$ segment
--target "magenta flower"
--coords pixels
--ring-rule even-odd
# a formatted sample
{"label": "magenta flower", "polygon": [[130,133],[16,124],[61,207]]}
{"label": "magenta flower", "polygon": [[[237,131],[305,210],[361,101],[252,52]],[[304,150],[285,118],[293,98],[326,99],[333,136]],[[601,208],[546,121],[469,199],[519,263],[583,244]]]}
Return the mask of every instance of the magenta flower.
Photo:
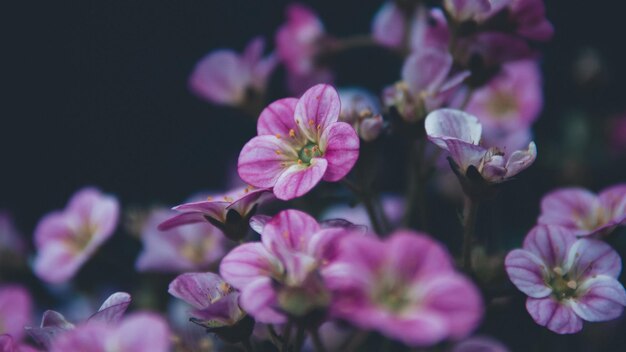
{"label": "magenta flower", "polygon": [[24,335],[24,326],[30,321],[31,317],[32,305],[30,293],[24,287],[16,285],[7,285],[5,286],[0,286],[0,334],[9,334],[18,343]]}
{"label": "magenta flower", "polygon": [[332,314],[337,318],[344,319],[363,329],[375,330],[393,339],[397,339],[410,346],[431,346],[447,338],[463,338],[476,328],[483,312],[482,302],[477,288],[466,278],[454,271],[452,259],[443,247],[423,234],[407,231],[398,231],[383,242],[373,237],[355,236],[340,243],[335,261],[326,268],[324,275],[327,284],[333,294]]}
{"label": "magenta flower", "polygon": [[37,352],[37,350],[27,345],[21,343],[17,341],[9,334],[0,334],[0,351],[5,352]]}
{"label": "magenta flower", "polygon": [[552,37],[554,33],[554,29],[551,23],[545,18],[545,8],[544,1],[540,0],[510,0],[508,8],[509,14],[509,20],[513,25],[517,34],[528,39],[538,41],[549,41]]}
{"label": "magenta flower", "polygon": [[[51,346],[53,341],[60,335],[75,328],[74,324],[66,320],[62,314],[52,310],[46,310],[43,315],[40,327],[26,327],[25,330],[35,341],[47,348]],[[116,292],[108,297],[103,303],[97,312],[90,316],[85,322],[78,326],[94,324],[107,324],[114,325],[120,321],[131,302],[131,297],[128,293],[122,292]]]}
{"label": "magenta flower", "polygon": [[342,228],[322,228],[311,216],[296,210],[287,210],[281,212],[266,223],[262,229],[262,243],[246,243],[235,248],[223,259],[220,268],[221,277],[241,291],[240,303],[243,309],[261,323],[283,323],[287,321],[287,315],[302,317],[326,307],[329,302],[329,297],[320,277],[320,272],[334,256],[334,242],[347,232]]}
{"label": "magenta flower", "polygon": [[145,224],[141,236],[144,248],[136,263],[137,271],[179,272],[206,269],[220,260],[226,252],[226,243],[222,232],[212,225],[206,222],[178,226],[165,231],[159,231],[157,226],[172,216],[172,212],[165,210],[159,210],[153,212]]}
{"label": "magenta flower", "polygon": [[247,233],[249,220],[255,213],[258,205],[269,198],[269,191],[267,188],[257,189],[252,187],[246,186],[231,191],[222,195],[209,196],[206,201],[200,201],[182,204],[172,209],[181,213],[161,223],[158,227],[159,230],[164,231],[183,225],[197,223],[208,222],[222,231],[230,239],[237,241],[243,238]]}
{"label": "magenta flower", "polygon": [[475,169],[484,180],[490,183],[497,183],[502,182],[516,175],[531,165],[536,157],[536,147],[533,141],[529,143],[528,150],[518,150],[511,153],[499,149],[495,147],[485,148],[479,144],[482,133],[482,127],[477,118],[460,110],[446,109],[440,109],[431,113],[426,117],[425,128],[429,139],[439,147],[449,152],[452,159],[458,168],[458,172],[465,176],[470,168]]}
{"label": "magenta flower", "polygon": [[382,130],[384,122],[380,110],[380,104],[377,98],[367,91],[359,88],[345,88],[338,91],[341,103],[341,108],[339,117],[339,121],[348,123],[353,127],[361,139],[367,142],[375,140],[380,134]]}
{"label": "magenta flower", "polygon": [[618,184],[603,190],[597,195],[585,189],[579,188],[565,188],[554,191],[543,197],[541,204],[541,213],[538,219],[538,224],[551,225],[557,225],[565,227],[577,236],[585,236],[610,233],[614,228],[626,222],[626,184]]}
{"label": "magenta flower", "polygon": [[269,105],[260,115],[257,126],[258,136],[249,141],[243,148],[239,156],[238,171],[241,178],[246,182],[257,187],[273,187],[274,194],[278,199],[287,200],[301,196],[309,191],[321,180],[333,182],[339,181],[352,169],[358,157],[359,139],[354,129],[344,122],[338,122],[340,111],[340,101],[337,91],[329,85],[316,85],[305,92],[301,99],[289,98],[281,99]]}
{"label": "magenta flower", "polygon": [[585,238],[577,240],[573,233],[563,227],[539,225],[531,230],[524,241],[523,248],[511,251],[506,257],[505,266],[509,277],[518,289],[527,295],[526,308],[536,323],[560,334],[576,333],[582,329],[583,320],[594,322],[611,320],[620,316],[626,303],[626,292],[617,279],[621,269],[621,258],[608,244],[598,240]]}
{"label": "magenta flower", "polygon": [[541,74],[537,65],[532,59],[504,64],[499,75],[490,80],[488,84],[474,92],[465,110],[471,114],[477,116],[484,128],[484,132],[487,136],[492,131],[504,130],[510,132],[517,131],[521,129],[528,129],[537,118],[543,106]]}
{"label": "magenta flower", "polygon": [[250,95],[263,96],[266,88],[268,77],[277,65],[277,58],[273,55],[262,58],[265,45],[263,39],[255,38],[248,45],[241,56],[232,50],[224,49],[214,51],[203,58],[197,63],[189,80],[189,84],[193,92],[199,96],[213,103],[225,105],[238,106],[246,104],[253,97]]}
{"label": "magenta flower", "polygon": [[168,352],[170,347],[170,332],[167,324],[163,318],[153,313],[136,313],[123,319],[120,323],[115,325],[100,323],[82,325],[73,330],[58,337],[52,344],[50,351],[55,352],[79,351],[86,352],[103,352],[107,351],[128,352]]}
{"label": "magenta flower", "polygon": [[319,65],[318,58],[324,41],[328,40],[323,24],[312,10],[302,4],[293,4],[288,6],[286,12],[287,22],[277,30],[275,39],[278,55],[286,67],[288,75],[288,86],[293,94],[299,94],[312,85],[319,83],[331,83],[333,79],[332,72],[327,68]]}
{"label": "magenta flower", "polygon": [[84,188],[73,195],[65,209],[61,211],[52,212],[41,219],[35,231],[35,244],[38,250],[34,265],[35,274],[41,279],[50,283],[62,283],[72,278],[80,268],[113,233],[117,224],[119,213],[119,204],[113,196],[102,194],[99,190],[92,188]]}

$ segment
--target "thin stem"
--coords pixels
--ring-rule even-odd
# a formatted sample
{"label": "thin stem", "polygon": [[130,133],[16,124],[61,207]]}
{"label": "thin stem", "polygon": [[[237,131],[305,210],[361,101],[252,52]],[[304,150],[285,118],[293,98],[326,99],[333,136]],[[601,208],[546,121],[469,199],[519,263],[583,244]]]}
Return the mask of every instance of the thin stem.
{"label": "thin stem", "polygon": [[314,348],[316,352],[325,352],[326,350],[320,337],[319,332],[317,328],[310,330],[310,334],[312,342],[313,342]]}
{"label": "thin stem", "polygon": [[294,348],[294,352],[299,352],[301,351],[303,347],[306,334],[304,327],[300,326],[298,326]]}
{"label": "thin stem", "polygon": [[463,269],[468,273],[472,273],[472,260],[471,256],[475,230],[476,220],[478,211],[479,203],[478,201],[466,196],[464,205],[463,218],[463,228],[464,232],[462,252],[462,257]]}
{"label": "thin stem", "polygon": [[[425,157],[426,145],[426,138],[421,138],[415,145],[411,145],[409,151],[407,161],[409,169],[408,183],[407,187],[408,191],[406,211],[404,217],[404,224],[408,227],[417,227],[416,220],[419,219],[419,227],[423,230],[427,230],[428,224],[427,208],[426,203],[426,183],[428,182],[429,170],[431,165]],[[417,212],[417,218],[414,216]]]}
{"label": "thin stem", "polygon": [[293,321],[289,320],[286,325],[283,332],[283,340],[281,352],[288,352],[291,338],[292,326],[293,328]]}

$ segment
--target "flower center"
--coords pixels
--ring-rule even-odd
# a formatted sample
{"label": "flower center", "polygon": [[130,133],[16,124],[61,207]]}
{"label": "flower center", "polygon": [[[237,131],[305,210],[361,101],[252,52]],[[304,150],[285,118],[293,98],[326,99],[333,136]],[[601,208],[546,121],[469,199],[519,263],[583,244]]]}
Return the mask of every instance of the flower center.
{"label": "flower center", "polygon": [[323,154],[318,145],[312,142],[309,142],[300,150],[298,154],[299,156],[299,160],[306,164],[310,164],[311,159],[322,156]]}
{"label": "flower center", "polygon": [[384,280],[383,282],[374,293],[374,300],[386,308],[393,312],[399,312],[409,305],[411,301],[407,294],[405,285],[398,283],[394,283],[388,280]]}
{"label": "flower center", "polygon": [[69,245],[74,248],[77,252],[81,252],[83,250],[88,246],[92,239],[94,234],[97,230],[97,226],[90,224],[85,224],[81,226],[69,240]]}
{"label": "flower center", "polygon": [[559,300],[575,297],[578,286],[577,282],[573,279],[569,278],[568,273],[563,273],[563,270],[559,267],[555,267],[549,280],[548,284],[553,290],[553,295]]}
{"label": "flower center", "polygon": [[508,94],[503,92],[495,93],[495,96],[492,101],[488,105],[488,109],[495,117],[500,118],[506,118],[509,113],[518,111],[518,104],[513,94]]}

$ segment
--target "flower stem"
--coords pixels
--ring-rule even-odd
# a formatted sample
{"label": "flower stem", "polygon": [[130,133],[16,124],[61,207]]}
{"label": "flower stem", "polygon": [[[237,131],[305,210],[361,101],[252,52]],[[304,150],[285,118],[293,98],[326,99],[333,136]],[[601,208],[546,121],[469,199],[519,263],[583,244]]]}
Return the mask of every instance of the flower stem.
{"label": "flower stem", "polygon": [[462,257],[463,269],[468,273],[472,273],[472,260],[471,256],[474,237],[477,214],[478,212],[479,202],[471,197],[466,196],[464,205],[463,218],[463,228],[464,232],[462,252]]}
{"label": "flower stem", "polygon": [[316,328],[310,330],[310,335],[316,352],[325,352],[326,350],[321,339],[319,334],[319,330]]}
{"label": "flower stem", "polygon": [[296,338],[293,352],[298,352],[302,350],[303,347],[306,334],[304,327],[300,326],[299,325],[296,334]]}
{"label": "flower stem", "polygon": [[285,326],[283,332],[283,340],[281,352],[288,352],[291,338],[291,334],[293,325],[293,323],[290,319]]}
{"label": "flower stem", "polygon": [[406,210],[404,216],[404,226],[421,229],[426,231],[428,227],[428,221],[426,200],[426,185],[428,181],[430,165],[425,157],[426,143],[426,138],[421,138],[415,145],[411,144],[409,148],[407,163],[409,170],[407,189],[408,193],[406,204]]}

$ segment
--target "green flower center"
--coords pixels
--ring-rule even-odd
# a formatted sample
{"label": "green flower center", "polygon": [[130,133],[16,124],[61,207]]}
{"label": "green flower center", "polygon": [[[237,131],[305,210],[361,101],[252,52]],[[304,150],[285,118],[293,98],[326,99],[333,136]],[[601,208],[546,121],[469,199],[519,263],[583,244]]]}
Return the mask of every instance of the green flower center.
{"label": "green flower center", "polygon": [[494,98],[488,105],[488,110],[495,116],[499,118],[505,118],[509,113],[514,112],[518,110],[518,104],[514,96],[511,94],[500,92],[501,93],[496,93]]}
{"label": "green flower center", "polygon": [[310,164],[310,163],[313,158],[322,156],[323,154],[318,145],[312,142],[309,142],[300,150],[298,154],[299,158],[302,162],[306,164]]}
{"label": "green flower center", "polygon": [[384,281],[373,294],[374,301],[393,312],[400,312],[412,303],[407,291],[407,288],[401,283],[395,283],[389,280],[384,280]]}
{"label": "green flower center", "polygon": [[556,299],[561,300],[569,298],[575,297],[578,286],[578,283],[573,279],[568,276],[568,272],[564,274],[560,267],[555,267],[551,276],[548,281],[548,285],[553,289],[553,294]]}

